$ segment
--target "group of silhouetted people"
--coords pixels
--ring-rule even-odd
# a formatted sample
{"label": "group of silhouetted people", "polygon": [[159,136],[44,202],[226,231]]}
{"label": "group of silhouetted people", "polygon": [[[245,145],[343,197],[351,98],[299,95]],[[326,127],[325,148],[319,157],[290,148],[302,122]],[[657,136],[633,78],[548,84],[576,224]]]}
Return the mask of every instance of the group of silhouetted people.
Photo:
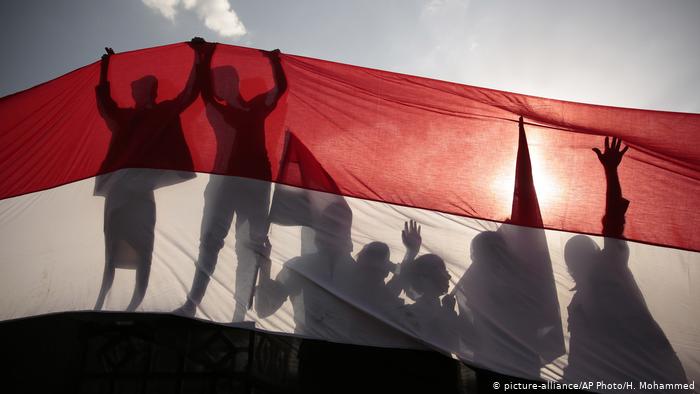
{"label": "group of silhouetted people", "polygon": [[[216,45],[195,37],[190,44],[194,51],[194,64],[185,88],[176,98],[156,103],[157,79],[149,75],[131,83],[134,108],[120,108],[111,97],[108,73],[112,49],[107,47],[101,63],[100,82],[96,89],[98,107],[112,134],[107,156],[102,164],[94,193],[105,197],[105,267],[103,281],[95,308],[101,310],[106,294],[111,286],[116,268],[131,268],[136,270],[136,283],[132,299],[126,310],[135,310],[143,299],[148,283],[153,249],[156,213],[153,192],[160,187],[172,185],[194,177],[194,164],[180,123],[180,115],[200,94],[205,103],[207,116],[218,140],[218,147],[232,146],[232,150],[217,149],[215,161],[217,170],[223,173],[235,173],[243,178],[212,176],[205,190],[205,203],[201,228],[200,251],[196,264],[197,269],[187,300],[178,312],[192,317],[203,297],[235,215],[236,219],[236,254],[241,264],[237,265],[236,294],[249,293],[252,287],[253,269],[268,231],[267,211],[269,204],[270,184],[245,178],[271,179],[271,169],[265,146],[264,122],[286,90],[286,78],[279,59],[279,51],[264,52],[272,66],[275,85],[272,90],[245,101],[240,92],[238,76],[234,67],[224,66],[211,69],[211,62]],[[245,308],[237,302],[233,320],[243,320]]]}
{"label": "group of silhouetted people", "polygon": [[[443,259],[437,253],[421,254],[421,226],[411,219],[401,232],[406,255],[399,264],[392,263],[388,244],[379,241],[369,242],[352,257],[352,211],[342,196],[319,208],[320,214],[311,226],[313,242],[308,252],[285,263],[274,279],[271,272],[269,230],[270,181],[272,171],[265,146],[265,121],[288,88],[278,51],[265,52],[272,69],[274,88],[247,101],[241,96],[237,71],[229,66],[210,68],[216,45],[193,38],[194,64],[184,90],[172,100],[156,102],[158,80],[149,75],[131,83],[135,107],[120,108],[111,97],[108,70],[113,51],[109,48],[102,58],[99,84],[96,89],[98,107],[113,135],[95,187],[95,195],[104,196],[105,271],[95,309],[101,309],[117,268],[136,269],[135,289],[127,310],[135,310],[144,298],[151,266],[156,216],[154,190],[194,178],[194,167],[180,121],[180,114],[200,95],[205,103],[207,117],[219,141],[216,158],[220,171],[238,177],[212,176],[206,188],[196,269],[187,299],[177,313],[193,317],[203,298],[235,216],[236,277],[233,322],[244,320],[251,293],[255,292],[254,308],[261,318],[274,314],[288,300],[292,306],[296,333],[306,337],[327,338],[350,343],[369,343],[376,332],[391,332],[388,337],[421,346],[467,351],[477,366],[499,370],[519,365],[515,375],[537,377],[542,367],[565,353],[558,303],[543,229],[520,229],[505,223],[498,231],[482,231],[470,242],[470,266],[450,292],[451,276]],[[606,137],[604,151],[593,148],[604,168],[607,184],[606,207],[603,219],[604,246],[601,250],[591,238],[580,234],[567,241],[564,258],[576,286],[568,309],[569,353],[564,375],[566,381],[581,381],[593,378],[616,380],[629,371],[615,365],[648,365],[648,369],[627,378],[677,383],[686,381],[682,366],[660,327],[654,320],[628,267],[629,249],[623,235],[628,200],[623,198],[617,169],[627,149],[619,139]],[[334,377],[326,358],[331,355],[350,360],[369,357],[345,353],[333,344],[303,344],[301,378]]]}

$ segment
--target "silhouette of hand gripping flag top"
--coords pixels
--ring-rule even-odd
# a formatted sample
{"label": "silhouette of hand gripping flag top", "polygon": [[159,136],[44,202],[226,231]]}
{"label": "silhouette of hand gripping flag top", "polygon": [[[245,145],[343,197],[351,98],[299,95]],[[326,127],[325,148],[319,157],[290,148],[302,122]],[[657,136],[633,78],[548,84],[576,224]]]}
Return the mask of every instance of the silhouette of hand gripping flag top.
{"label": "silhouette of hand gripping flag top", "polygon": [[520,365],[520,371],[512,371],[522,376],[539,376],[540,367],[565,353],[563,333],[552,267],[533,178],[528,146],[522,116],[519,121],[519,141],[511,218],[496,231],[486,231],[476,236],[471,243],[471,265],[455,287],[460,313],[466,332],[474,332],[477,338],[466,338],[467,347],[474,347],[475,362],[481,366],[495,368],[500,365],[499,360],[518,360],[510,365]]}

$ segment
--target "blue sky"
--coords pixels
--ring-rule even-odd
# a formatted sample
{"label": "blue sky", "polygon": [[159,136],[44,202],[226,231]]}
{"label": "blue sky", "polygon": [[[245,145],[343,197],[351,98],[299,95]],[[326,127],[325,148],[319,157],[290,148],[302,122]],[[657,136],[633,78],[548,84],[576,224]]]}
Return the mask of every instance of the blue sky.
{"label": "blue sky", "polygon": [[59,1],[5,0],[0,3],[0,46],[2,50],[0,96],[22,90],[99,59],[104,45],[123,51],[187,40],[196,34],[208,40],[267,49],[279,48],[284,52],[474,85],[553,98],[618,106],[700,113],[700,52],[697,47],[700,34],[700,0],[649,1],[645,0],[615,1],[387,0],[254,0],[63,0]]}

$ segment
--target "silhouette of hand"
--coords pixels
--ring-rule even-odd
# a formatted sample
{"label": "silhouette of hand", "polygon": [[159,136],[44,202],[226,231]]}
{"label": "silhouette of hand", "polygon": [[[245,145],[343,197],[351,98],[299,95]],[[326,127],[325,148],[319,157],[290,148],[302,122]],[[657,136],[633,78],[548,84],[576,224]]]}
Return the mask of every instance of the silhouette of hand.
{"label": "silhouette of hand", "polygon": [[421,227],[413,220],[408,221],[410,222],[405,222],[404,226],[404,230],[402,232],[402,240],[404,244],[408,250],[414,253],[418,252],[422,243],[421,231]]}
{"label": "silhouette of hand", "polygon": [[279,56],[281,52],[279,49],[275,49],[271,51],[265,51],[264,54],[269,58],[274,61],[279,61]]}
{"label": "silhouette of hand", "polygon": [[105,51],[106,53],[102,55],[102,60],[106,60],[107,59],[111,56],[115,54],[114,50],[110,47],[105,47]]}
{"label": "silhouette of hand", "polygon": [[190,40],[189,45],[192,47],[198,46],[205,43],[207,42],[202,38],[200,37],[194,37]]}
{"label": "silhouette of hand", "polygon": [[196,55],[201,57],[203,48],[204,48],[206,43],[207,43],[203,38],[199,37],[193,37],[187,44],[195,51]]}
{"label": "silhouette of hand", "polygon": [[629,148],[627,145],[621,150],[622,139],[613,137],[611,145],[608,137],[606,135],[605,142],[605,147],[603,153],[597,148],[591,148],[596,154],[606,170],[615,170],[620,163],[624,155]]}
{"label": "silhouette of hand", "polygon": [[200,37],[193,37],[188,44],[195,52],[197,57],[196,59],[197,63],[207,59],[211,59],[216,45],[215,43],[210,43],[206,41]]}

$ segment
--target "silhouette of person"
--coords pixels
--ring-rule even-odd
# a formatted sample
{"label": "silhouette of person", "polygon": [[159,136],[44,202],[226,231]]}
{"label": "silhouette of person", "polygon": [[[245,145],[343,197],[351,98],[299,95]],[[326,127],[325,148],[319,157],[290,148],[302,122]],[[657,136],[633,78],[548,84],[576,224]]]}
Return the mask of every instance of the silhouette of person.
{"label": "silhouette of person", "polygon": [[[287,80],[279,58],[279,50],[264,52],[271,64],[275,85],[272,89],[247,101],[243,99],[239,90],[239,79],[235,68],[228,66],[218,67],[211,71],[211,62],[216,44],[205,44],[203,51],[203,60],[197,69],[202,87],[202,95],[207,107],[207,116],[214,129],[218,142],[216,165],[224,167],[214,169],[237,177],[212,176],[205,190],[205,203],[201,227],[199,255],[196,264],[197,268],[187,300],[178,312],[193,317],[203,297],[218,260],[219,253],[229,232],[235,213],[236,219],[235,231],[236,237],[235,250],[237,258],[233,321],[243,321],[248,306],[249,294],[253,291],[255,271],[262,257],[261,253],[269,228],[268,215],[270,196],[270,183],[261,180],[271,180],[271,169],[265,145],[265,121],[287,89]],[[233,132],[235,136],[230,152],[225,150]],[[218,102],[217,97],[223,98],[224,103]]]}
{"label": "silhouette of person", "polygon": [[[350,255],[352,248],[350,235],[352,219],[352,212],[344,201],[334,201],[322,210],[319,218],[313,227],[316,251],[295,258],[285,263],[275,279],[271,278],[269,259],[261,266],[259,283],[254,301],[258,316],[264,318],[273,314],[289,299],[292,306],[295,325],[295,333],[305,337],[331,339],[337,341],[352,342],[353,334],[348,329],[354,310],[336,294],[337,289],[343,287],[352,274],[355,262]],[[341,378],[339,363],[346,349],[345,345],[322,341],[304,339],[299,348],[299,370],[301,385],[305,392],[323,392],[328,389],[328,384]]]}
{"label": "silhouette of person", "polygon": [[255,308],[259,316],[264,318],[276,312],[288,298],[290,299],[294,313],[295,333],[318,338],[328,337],[345,331],[345,317],[336,304],[340,301],[326,289],[336,288],[338,284],[346,281],[355,263],[350,254],[352,245],[348,244],[350,237],[350,224],[352,220],[352,213],[346,203],[334,202],[324,209],[318,223],[315,227],[315,236],[314,240],[317,251],[297,257],[287,262],[274,280],[270,278],[270,265],[265,263],[261,266],[259,287],[255,300]]}
{"label": "silhouette of person", "polygon": [[[414,220],[405,223],[401,234],[406,250],[403,261],[399,264],[395,264],[390,261],[390,250],[386,243],[375,241],[365,245],[356,257],[356,262],[351,265],[346,279],[337,281],[336,287],[340,296],[353,306],[354,312],[348,322],[347,331],[352,332],[356,343],[403,348],[424,348],[423,344],[410,334],[410,328],[406,327],[406,311],[403,300],[400,296],[402,291],[406,290],[406,267],[412,263],[420,248],[421,243],[420,228]],[[391,355],[374,354],[370,350],[346,352],[346,357],[362,358],[369,354],[377,362],[387,362],[392,359]],[[371,362],[364,360],[364,371],[371,369]],[[361,370],[356,365],[353,370]],[[391,279],[386,280],[391,273]]]}
{"label": "silhouette of person", "polygon": [[426,342],[439,342],[442,348],[452,349],[456,347],[455,337],[447,334],[452,332],[456,326],[455,297],[448,293],[451,276],[448,272],[442,258],[434,254],[424,254],[415,259],[405,270],[406,282],[415,299],[414,303],[405,307],[408,321]]}
{"label": "silhouette of person", "polygon": [[451,339],[445,342],[447,338],[442,330],[451,331],[455,324],[455,297],[448,293],[451,277],[442,258],[434,254],[425,254],[416,258],[422,243],[421,228],[414,220],[405,223],[402,233],[402,240],[406,248],[406,254],[400,265],[395,269],[393,278],[387,283],[387,291],[393,296],[398,296],[402,289],[414,303],[402,307],[404,319],[407,319],[409,326],[423,342],[434,343],[436,338],[440,339],[441,345],[450,348]]}
{"label": "silhouette of person", "polygon": [[[105,248],[105,266],[101,288],[95,306],[96,311],[101,309],[107,293],[112,285],[116,268],[136,269],[135,289],[127,310],[134,311],[143,300],[149,280],[156,218],[156,210],[153,191],[157,188],[182,182],[194,176],[194,167],[190,152],[185,140],[179,116],[198,96],[195,65],[183,90],[175,99],[156,102],[158,80],[151,74],[132,82],[131,87],[135,106],[131,108],[120,108],[111,96],[108,75],[110,59],[114,52],[111,48],[106,48],[106,54],[102,56],[100,78],[96,91],[98,109],[112,134],[108,152],[101,166],[93,194],[105,197],[104,218]],[[204,40],[195,37],[189,45],[194,49]],[[194,63],[200,58],[195,50]]]}
{"label": "silhouette of person", "polygon": [[[473,361],[479,366],[533,379],[539,378],[542,365],[558,357],[565,352],[558,305],[549,255],[533,178],[523,119],[519,117],[519,144],[517,156],[513,201],[510,219],[495,231],[483,231],[473,238],[470,247],[470,258],[472,262],[455,287],[463,333],[461,338],[465,355],[473,352]],[[500,376],[496,373],[481,370],[477,379],[479,387],[486,389],[494,382],[489,379]]]}
{"label": "silhouette of person", "polygon": [[539,321],[529,313],[537,310],[536,298],[531,297],[530,289],[535,289],[531,273],[523,266],[524,262],[512,253],[502,234],[498,231],[485,231],[478,234],[471,242],[470,253],[472,263],[456,286],[462,293],[463,297],[458,304],[463,334],[460,338],[468,350],[473,352],[473,359],[476,364],[490,369],[478,371],[477,382],[480,389],[486,390],[493,382],[501,380],[503,376],[490,370],[512,370],[516,364],[521,375],[531,378],[539,376],[542,363],[536,349]]}
{"label": "silhouette of person", "polygon": [[413,220],[405,224],[402,238],[407,248],[406,256],[395,274],[407,296],[416,302],[402,307],[404,323],[410,332],[421,342],[438,348],[442,352],[408,352],[402,355],[400,360],[392,360],[416,377],[410,388],[398,381],[396,387],[402,390],[432,392],[455,392],[458,371],[456,363],[450,358],[440,353],[456,348],[459,338],[457,315],[455,311],[455,297],[448,293],[451,277],[442,258],[434,254],[425,254],[417,257],[422,241],[420,227]]}
{"label": "silhouette of person", "polygon": [[[419,251],[421,243],[420,227],[415,221],[411,220],[403,225],[402,240],[407,249],[401,264],[393,264],[390,259],[390,251],[388,246],[384,243],[376,241],[366,244],[356,257],[356,268],[353,273],[353,280],[348,282],[351,286],[350,291],[363,306],[372,308],[381,313],[393,312],[404,304],[403,300],[399,297],[405,286],[402,268],[412,263]],[[392,273],[392,278],[388,282],[384,281]]]}
{"label": "silhouette of person", "polygon": [[[403,305],[403,301],[398,296],[400,292],[401,288],[397,286],[390,286],[391,282],[387,283],[385,281],[389,274],[395,271],[396,267],[390,260],[390,251],[388,245],[382,242],[374,241],[364,246],[360,252],[356,255],[356,268],[350,284],[349,292],[353,295],[362,306],[370,308],[376,311],[380,311],[394,309],[398,306]],[[398,292],[394,290],[398,288]]]}
{"label": "silhouette of person", "polygon": [[[361,315],[353,317],[349,330],[356,335],[369,331],[374,335],[383,335],[381,344],[395,343],[398,349],[387,349],[383,347],[347,346],[334,350],[329,356],[344,358],[339,364],[348,375],[359,379],[350,379],[344,386],[345,392],[360,392],[368,389],[395,392],[456,392],[457,371],[455,361],[437,352],[404,349],[425,349],[425,342],[447,344],[451,335],[444,334],[453,330],[446,325],[454,325],[454,298],[447,296],[441,306],[439,297],[447,292],[449,276],[441,259],[434,255],[424,255],[415,260],[421,245],[420,226],[412,220],[405,224],[402,236],[407,252],[401,264],[396,265],[390,262],[390,250],[385,243],[374,241],[364,246],[357,256],[350,298],[358,302],[363,310],[369,310],[374,317],[368,320]],[[399,296],[402,290],[409,292],[417,301],[408,307]],[[387,325],[387,319],[407,329],[401,330]],[[392,273],[391,279],[385,283],[386,278]],[[409,336],[405,331],[414,333]]]}
{"label": "silhouette of person", "polygon": [[565,245],[565,259],[570,273],[575,282],[574,295],[568,307],[568,327],[570,334],[568,365],[564,371],[564,380],[570,382],[595,379],[608,382],[639,381],[663,383],[685,383],[687,379],[680,362],[665,335],[652,316],[628,266],[629,248],[623,237],[625,216],[630,201],[623,198],[617,169],[628,147],[621,148],[622,140],[606,137],[604,151],[593,148],[604,169],[606,180],[606,206],[603,220],[604,247],[602,251],[591,238],[581,235],[573,236]]}

